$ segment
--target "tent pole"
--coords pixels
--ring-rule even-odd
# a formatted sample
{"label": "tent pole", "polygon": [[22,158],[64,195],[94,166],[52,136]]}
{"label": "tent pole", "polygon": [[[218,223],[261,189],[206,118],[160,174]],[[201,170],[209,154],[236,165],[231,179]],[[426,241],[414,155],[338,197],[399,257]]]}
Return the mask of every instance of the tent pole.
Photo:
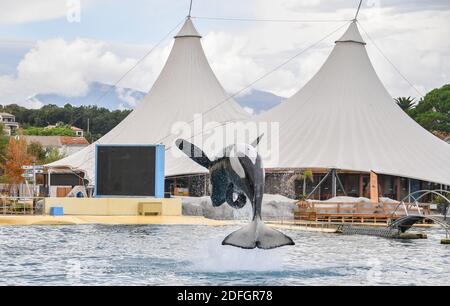
{"label": "tent pole", "polygon": [[191,16],[192,6],[193,0],[190,0],[190,4],[188,16],[186,17],[190,18]]}
{"label": "tent pole", "polygon": [[353,21],[357,21],[357,18],[362,4],[362,0],[360,0],[357,10],[357,11],[353,20]]}

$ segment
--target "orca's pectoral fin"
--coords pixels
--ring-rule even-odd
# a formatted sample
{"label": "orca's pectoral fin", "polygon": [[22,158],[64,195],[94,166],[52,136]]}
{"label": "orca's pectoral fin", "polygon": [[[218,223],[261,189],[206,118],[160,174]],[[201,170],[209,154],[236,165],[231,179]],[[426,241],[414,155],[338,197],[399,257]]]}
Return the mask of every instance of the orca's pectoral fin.
{"label": "orca's pectoral fin", "polygon": [[264,133],[263,133],[255,139],[251,144],[251,146],[255,147],[257,146],[264,135]]}
{"label": "orca's pectoral fin", "polygon": [[211,166],[212,162],[202,150],[193,144],[183,139],[177,139],[175,143],[177,147],[187,155],[187,156],[200,165],[206,168],[208,168]]}

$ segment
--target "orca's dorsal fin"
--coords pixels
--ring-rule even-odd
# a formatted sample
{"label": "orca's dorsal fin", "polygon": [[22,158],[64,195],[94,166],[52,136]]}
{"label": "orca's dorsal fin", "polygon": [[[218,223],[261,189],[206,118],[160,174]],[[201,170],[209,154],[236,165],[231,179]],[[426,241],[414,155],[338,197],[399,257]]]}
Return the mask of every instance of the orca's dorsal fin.
{"label": "orca's dorsal fin", "polygon": [[259,143],[261,139],[264,135],[264,133],[262,134],[255,139],[251,144],[251,146],[256,147]]}
{"label": "orca's dorsal fin", "polygon": [[187,156],[200,165],[206,168],[208,168],[211,166],[212,162],[202,150],[193,144],[183,139],[177,139],[175,143],[177,147],[187,155]]}

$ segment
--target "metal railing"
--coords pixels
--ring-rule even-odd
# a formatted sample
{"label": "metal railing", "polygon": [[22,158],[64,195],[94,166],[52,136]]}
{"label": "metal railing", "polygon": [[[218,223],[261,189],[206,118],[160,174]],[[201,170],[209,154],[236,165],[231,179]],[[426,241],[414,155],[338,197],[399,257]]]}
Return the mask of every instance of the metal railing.
{"label": "metal railing", "polygon": [[0,215],[40,215],[44,214],[44,197],[20,197],[4,196],[0,196]]}
{"label": "metal railing", "polygon": [[[417,209],[419,215],[424,215],[423,210],[422,212],[421,207],[428,205],[418,202],[425,196],[430,194],[436,196],[441,199],[445,201],[450,206],[450,198],[446,195],[449,194],[450,196],[450,191],[442,190],[419,190],[411,193],[406,196],[400,201],[395,209],[392,214],[392,215],[396,214],[399,208],[402,207],[405,211],[408,216],[408,208],[413,207]],[[447,212],[443,214],[445,220]],[[412,197],[414,200],[412,203],[410,200]]]}

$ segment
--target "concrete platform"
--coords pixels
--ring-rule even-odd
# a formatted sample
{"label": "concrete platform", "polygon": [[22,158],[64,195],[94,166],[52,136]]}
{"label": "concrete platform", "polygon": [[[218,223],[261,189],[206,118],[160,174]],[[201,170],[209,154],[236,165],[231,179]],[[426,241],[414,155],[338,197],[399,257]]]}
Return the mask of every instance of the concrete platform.
{"label": "concrete platform", "polygon": [[176,198],[137,198],[133,197],[123,198],[102,197],[92,198],[68,198],[49,197],[44,199],[44,208],[45,214],[50,214],[50,209],[53,207],[62,207],[65,215],[80,216],[139,216],[139,207],[144,204],[158,205],[157,210],[159,216],[182,216],[182,207],[181,200]]}
{"label": "concrete platform", "polygon": [[13,226],[18,225],[71,225],[90,224],[131,225],[159,224],[174,225],[200,225],[219,226],[236,224],[236,221],[227,221],[207,219],[203,217],[185,216],[98,216],[94,215],[78,216],[47,216],[15,216],[0,216],[0,226],[5,226],[9,225]]}

